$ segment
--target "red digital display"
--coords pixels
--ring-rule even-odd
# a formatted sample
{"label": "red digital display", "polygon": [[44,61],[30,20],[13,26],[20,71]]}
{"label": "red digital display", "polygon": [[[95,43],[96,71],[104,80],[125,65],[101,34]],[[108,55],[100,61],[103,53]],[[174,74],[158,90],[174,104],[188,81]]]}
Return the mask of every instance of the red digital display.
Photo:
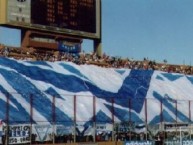
{"label": "red digital display", "polygon": [[32,24],[36,24],[48,26],[61,28],[80,31],[92,33],[96,33],[96,0],[32,0],[31,3],[31,22]]}

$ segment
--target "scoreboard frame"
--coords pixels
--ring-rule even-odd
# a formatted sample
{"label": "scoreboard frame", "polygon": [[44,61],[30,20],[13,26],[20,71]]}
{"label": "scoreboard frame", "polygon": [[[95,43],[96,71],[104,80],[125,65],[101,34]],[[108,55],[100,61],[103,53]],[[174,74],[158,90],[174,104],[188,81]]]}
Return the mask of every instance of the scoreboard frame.
{"label": "scoreboard frame", "polygon": [[[8,0],[0,0],[0,25],[4,25],[7,26],[20,28],[32,30],[38,30],[40,31],[66,35],[73,36],[81,38],[85,38],[92,39],[101,40],[101,0],[95,0],[96,4],[95,3],[96,7],[95,9],[96,11],[96,22],[95,26],[96,32],[86,32],[86,31],[70,29],[57,27],[53,26],[43,25],[37,24],[33,24],[30,22],[22,22],[8,19],[9,14],[8,9],[9,9],[8,4]],[[24,12],[23,14],[19,14],[25,17],[26,14]],[[27,1],[34,1],[32,0],[24,0]],[[19,8],[19,5],[17,6],[18,5],[14,6]],[[30,17],[29,19],[31,19],[31,13],[30,15],[29,13]],[[17,14],[16,12],[15,16]]]}

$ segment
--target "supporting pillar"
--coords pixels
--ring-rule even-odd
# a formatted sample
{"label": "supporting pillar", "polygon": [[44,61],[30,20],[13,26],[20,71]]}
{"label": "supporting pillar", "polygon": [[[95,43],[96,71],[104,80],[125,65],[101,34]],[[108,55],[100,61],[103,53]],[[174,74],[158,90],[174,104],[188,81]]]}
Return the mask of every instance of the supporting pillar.
{"label": "supporting pillar", "polygon": [[94,40],[94,51],[98,56],[102,56],[102,45],[101,40]]}

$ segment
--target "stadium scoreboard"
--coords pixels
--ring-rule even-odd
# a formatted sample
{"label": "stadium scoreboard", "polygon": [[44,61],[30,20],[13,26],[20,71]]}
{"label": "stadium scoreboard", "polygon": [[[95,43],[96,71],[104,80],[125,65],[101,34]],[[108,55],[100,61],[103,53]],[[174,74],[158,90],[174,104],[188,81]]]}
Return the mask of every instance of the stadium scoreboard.
{"label": "stadium scoreboard", "polygon": [[97,39],[101,37],[101,0],[0,0],[0,23],[3,24],[13,26],[22,27],[41,30],[72,35],[76,35],[81,37],[85,37]]}

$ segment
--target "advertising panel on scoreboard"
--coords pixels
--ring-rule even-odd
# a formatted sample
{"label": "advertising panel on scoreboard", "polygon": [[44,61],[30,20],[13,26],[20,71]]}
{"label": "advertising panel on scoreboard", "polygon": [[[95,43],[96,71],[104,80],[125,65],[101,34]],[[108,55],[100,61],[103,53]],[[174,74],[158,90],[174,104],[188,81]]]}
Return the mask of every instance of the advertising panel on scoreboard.
{"label": "advertising panel on scoreboard", "polygon": [[58,45],[58,50],[65,52],[72,53],[77,53],[77,54],[81,52],[81,44],[80,43],[78,44],[79,43],[73,44],[75,43],[69,44],[70,43],[59,42]]}
{"label": "advertising panel on scoreboard", "polygon": [[6,4],[7,6],[6,14],[7,22],[5,22],[9,25],[24,27],[41,30],[45,31],[49,31],[59,33],[63,33],[71,35],[75,35],[85,37],[96,38],[100,38],[101,23],[100,4],[100,0],[7,0]]}

